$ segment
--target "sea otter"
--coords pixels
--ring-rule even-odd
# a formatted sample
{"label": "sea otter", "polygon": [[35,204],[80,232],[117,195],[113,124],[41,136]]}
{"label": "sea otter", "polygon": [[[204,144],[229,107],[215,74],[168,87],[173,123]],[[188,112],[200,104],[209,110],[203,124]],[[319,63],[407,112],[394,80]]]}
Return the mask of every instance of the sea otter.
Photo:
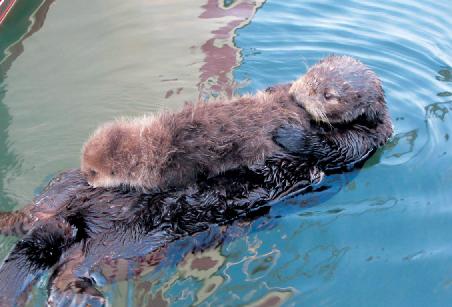
{"label": "sea otter", "polygon": [[[153,258],[152,254],[166,248],[171,242],[217,226],[231,223],[242,218],[253,218],[267,213],[270,207],[269,201],[282,198],[295,189],[299,192],[308,192],[312,184],[322,179],[323,169],[312,164],[313,160],[306,160],[304,155],[280,154],[250,168],[242,167],[183,188],[162,192],[145,193],[117,188],[92,188],[78,169],[68,170],[55,177],[31,205],[21,210],[0,215],[0,233],[24,235],[17,243],[0,267],[0,306],[22,306],[32,285],[43,272],[49,270],[48,292],[50,306],[83,305],[102,306],[106,304],[105,297],[97,290],[95,280],[89,275],[105,262],[110,264],[121,263],[121,259],[134,259]],[[356,162],[363,158],[357,150]]]}
{"label": "sea otter", "polygon": [[[373,104],[382,108],[362,112],[358,110],[346,123],[337,123],[334,119],[326,121],[323,116],[307,112],[309,126],[300,126],[293,122],[277,127],[271,134],[271,138],[281,150],[261,162],[228,170],[224,173],[183,187],[162,192],[142,193],[138,190],[92,188],[79,170],[70,170],[55,178],[32,205],[11,213],[0,213],[0,233],[25,235],[16,245],[0,267],[0,305],[11,305],[26,297],[27,286],[45,270],[54,269],[49,282],[49,301],[64,302],[68,300],[75,302],[82,296],[105,302],[89,275],[90,270],[96,267],[102,261],[143,255],[156,250],[174,240],[203,230],[215,225],[228,223],[244,216],[249,216],[269,206],[268,202],[282,197],[293,191],[309,188],[313,182],[318,182],[323,175],[364,160],[375,150],[387,140],[392,131],[391,122],[385,105],[381,85],[373,89]],[[305,82],[285,85],[267,89],[266,93],[276,94],[295,102],[298,108],[309,110],[308,104],[326,103],[327,99],[320,89],[323,84]],[[318,64],[313,68],[324,69],[339,59],[330,58]],[[296,86],[307,93],[300,102],[292,90]],[[332,82],[346,93],[351,87]],[[321,112],[328,114],[331,109],[325,104]],[[324,81],[338,80],[336,75],[330,74],[336,77]],[[341,96],[335,100],[341,102]]]}
{"label": "sea otter", "polygon": [[[195,181],[199,177],[208,178],[240,166],[248,166],[262,162],[267,158],[282,152],[292,152],[301,149],[315,153],[315,143],[325,143],[343,152],[351,141],[345,134],[357,129],[356,135],[352,132],[352,137],[358,138],[363,129],[376,127],[379,123],[388,123],[388,116],[381,82],[375,73],[358,60],[348,56],[329,56],[315,65],[303,76],[291,85],[278,87],[258,93],[254,96],[247,95],[230,101],[222,101],[186,105],[181,111],[173,113],[163,113],[157,116],[115,121],[101,126],[85,144],[82,151],[81,169],[91,186],[113,187],[123,185],[147,189],[166,188],[182,186]],[[384,131],[375,141],[377,146],[385,142],[393,130],[386,124]]]}
{"label": "sea otter", "polygon": [[[0,268],[0,304],[13,305],[26,296],[28,282],[34,281],[45,270],[53,269],[49,283],[49,301],[54,303],[71,301],[78,302],[85,298],[105,304],[105,299],[95,287],[95,283],[89,274],[100,262],[123,258],[138,257],[156,250],[179,238],[207,229],[212,225],[225,224],[245,216],[252,216],[257,212],[265,213],[269,201],[278,199],[294,191],[308,190],[312,183],[321,180],[324,173],[329,174],[337,169],[363,161],[386,140],[391,131],[391,122],[385,111],[378,119],[373,121],[361,115],[349,125],[321,124],[314,131],[290,125],[282,126],[274,131],[273,139],[285,150],[268,158],[262,163],[256,163],[249,167],[240,167],[179,189],[173,189],[160,193],[143,193],[133,190],[94,188],[89,185],[79,170],[68,171],[55,178],[32,205],[16,212],[0,214],[0,233],[26,235],[15,246]],[[271,92],[291,87],[283,86],[267,90]]]}

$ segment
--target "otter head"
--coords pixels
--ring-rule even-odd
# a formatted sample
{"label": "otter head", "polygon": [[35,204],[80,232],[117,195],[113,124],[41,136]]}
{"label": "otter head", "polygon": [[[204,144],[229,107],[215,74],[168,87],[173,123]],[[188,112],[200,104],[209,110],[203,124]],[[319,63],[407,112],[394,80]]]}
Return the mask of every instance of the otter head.
{"label": "otter head", "polygon": [[139,180],[139,172],[135,171],[140,162],[140,149],[138,132],[132,127],[130,123],[123,121],[116,121],[104,125],[97,129],[83,147],[81,161],[81,170],[90,185],[94,187],[115,187],[123,184],[132,185]]}
{"label": "otter head", "polygon": [[306,110],[315,121],[328,123],[330,124],[350,122],[361,116],[365,116],[368,120],[373,121],[377,120],[381,113],[385,108],[384,93],[379,79],[374,72],[361,62],[349,56],[329,56],[310,68],[305,75],[293,83],[290,89],[290,93],[294,98],[296,102],[306,109]]}

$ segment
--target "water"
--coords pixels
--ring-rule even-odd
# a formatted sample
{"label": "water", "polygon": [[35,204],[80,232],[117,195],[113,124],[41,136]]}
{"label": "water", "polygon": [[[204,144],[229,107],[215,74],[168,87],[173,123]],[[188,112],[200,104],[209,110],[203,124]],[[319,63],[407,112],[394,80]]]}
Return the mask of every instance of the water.
{"label": "water", "polygon": [[[239,92],[253,92],[268,85],[293,80],[326,54],[337,53],[355,56],[373,68],[382,79],[395,130],[393,140],[366,163],[361,171],[349,177],[339,177],[328,191],[276,204],[270,215],[256,220],[249,225],[237,225],[227,230],[225,243],[200,253],[184,256],[183,242],[176,243],[169,250],[163,263],[125,281],[106,282],[101,288],[115,307],[150,302],[180,306],[195,303],[207,306],[213,305],[274,304],[317,306],[446,306],[452,299],[452,249],[449,243],[452,221],[451,197],[452,169],[451,144],[452,68],[452,8],[449,1],[295,1],[269,0],[265,2],[192,0],[188,1],[108,1],[29,1],[37,7],[44,3],[30,22],[25,6],[9,17],[18,24],[0,27],[0,51],[4,51],[0,87],[0,197],[2,209],[8,210],[22,206],[59,170],[78,165],[80,148],[90,131],[101,122],[122,115],[135,115],[180,106],[184,101],[229,94],[234,86],[241,85]],[[45,283],[37,285],[30,296],[29,306],[45,301]],[[0,238],[2,256],[11,248],[12,239]]]}

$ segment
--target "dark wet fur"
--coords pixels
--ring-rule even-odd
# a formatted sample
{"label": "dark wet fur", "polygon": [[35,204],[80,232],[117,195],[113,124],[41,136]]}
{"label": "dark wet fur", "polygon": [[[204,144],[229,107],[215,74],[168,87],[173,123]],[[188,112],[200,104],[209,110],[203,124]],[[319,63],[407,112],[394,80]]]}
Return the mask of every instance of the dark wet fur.
{"label": "dark wet fur", "polygon": [[[348,56],[329,56],[310,68],[306,74],[291,84],[271,87],[253,96],[244,96],[231,100],[220,100],[209,103],[187,104],[181,111],[164,113],[155,118],[124,120],[108,123],[97,130],[84,146],[81,167],[87,180],[94,186],[112,187],[126,184],[144,189],[182,187],[205,177],[212,177],[235,168],[252,166],[274,155],[298,151],[289,148],[294,141],[280,137],[275,144],[273,136],[284,133],[277,129],[297,129],[300,140],[307,146],[314,138],[316,143],[323,143],[338,151],[347,150],[349,142],[358,148],[363,145],[369,149],[376,143],[383,144],[392,132],[389,117],[380,80],[372,70],[358,60]],[[367,144],[369,134],[381,123],[382,127],[375,137]],[[359,127],[367,131],[358,131]],[[347,133],[354,129],[356,133]]]}
{"label": "dark wet fur", "polygon": [[54,268],[49,284],[49,301],[55,304],[71,301],[73,297],[84,302],[104,304],[104,299],[94,287],[92,280],[88,279],[87,272],[106,257],[114,258],[125,258],[146,255],[163,248],[173,241],[208,229],[214,225],[224,225],[241,218],[267,213],[268,202],[274,200],[298,190],[308,189],[312,183],[317,181],[326,173],[349,168],[353,164],[364,161],[373,151],[386,142],[392,131],[391,122],[386,112],[382,116],[371,121],[367,118],[358,118],[349,125],[317,125],[315,130],[292,125],[283,125],[274,131],[273,138],[285,151],[250,167],[241,167],[212,178],[203,178],[185,188],[173,189],[163,192],[144,193],[119,187],[114,189],[92,188],[86,181],[79,170],[65,171],[54,179],[32,205],[20,211],[1,215],[0,220],[6,222],[0,226],[1,233],[19,233],[31,229],[22,240],[18,242],[0,269],[0,302],[7,304],[16,302],[27,286],[43,271]]}
{"label": "dark wet fur", "polygon": [[[58,204],[51,208],[51,215],[47,203],[40,202],[40,206],[35,206],[31,211],[35,213],[45,211],[49,215],[46,219],[37,221],[30,232],[16,245],[0,269],[1,292],[6,303],[14,302],[26,280],[32,280],[46,269],[56,266],[49,285],[49,296],[53,302],[58,301],[64,302],[72,297],[89,301],[104,302],[104,298],[100,296],[91,281],[82,275],[74,275],[68,284],[66,278],[60,277],[76,266],[82,272],[87,272],[107,255],[112,258],[121,257],[131,257],[149,254],[175,240],[207,229],[213,225],[222,225],[227,224],[241,217],[249,217],[267,213],[266,206],[269,200],[277,199],[297,183],[299,188],[307,188],[321,173],[308,159],[289,155],[281,155],[251,169],[244,168],[195,184],[183,189],[154,194],[146,194],[118,189],[93,189],[86,182],[79,170],[71,170],[63,173],[55,179],[43,193],[48,203]],[[62,200],[59,204],[52,201],[56,199]],[[79,252],[79,256],[72,258],[75,252]],[[11,278],[15,283],[6,283]]]}
{"label": "dark wet fur", "polygon": [[[5,282],[17,274],[13,267],[22,268],[28,275],[38,274],[42,271],[55,265],[59,262],[63,265],[65,257],[60,260],[60,256],[72,247],[80,244],[85,258],[84,265],[93,265],[107,253],[113,257],[130,253],[135,256],[141,253],[146,254],[175,240],[207,229],[214,224],[226,224],[238,218],[247,216],[297,182],[304,182],[304,186],[308,186],[312,180],[312,173],[306,172],[307,162],[289,155],[278,157],[252,169],[239,169],[218,177],[207,180],[180,190],[173,190],[165,193],[147,194],[119,189],[94,189],[88,185],[79,170],[71,170],[63,173],[51,182],[36,202],[40,204],[31,209],[34,214],[46,211],[48,215],[46,219],[37,221],[30,232],[16,245],[0,269],[0,277],[3,299],[14,298],[18,285]],[[82,292],[84,283],[75,278],[74,282],[57,291],[51,287],[52,295],[75,287]],[[56,272],[52,282],[59,276]],[[46,204],[56,204],[53,208]]]}

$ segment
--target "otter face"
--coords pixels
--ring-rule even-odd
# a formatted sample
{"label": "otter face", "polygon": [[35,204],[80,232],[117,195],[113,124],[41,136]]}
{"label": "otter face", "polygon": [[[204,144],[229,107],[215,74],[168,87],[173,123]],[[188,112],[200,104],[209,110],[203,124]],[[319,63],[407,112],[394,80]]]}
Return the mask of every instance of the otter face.
{"label": "otter face", "polygon": [[296,102],[305,108],[315,121],[329,123],[329,124],[350,122],[362,115],[366,116],[371,120],[375,120],[379,112],[384,106],[384,93],[379,79],[373,71],[359,61],[349,56],[329,56],[310,68],[306,74],[291,85],[290,91]]}
{"label": "otter face", "polygon": [[115,187],[122,184],[131,185],[138,181],[137,174],[134,170],[139,163],[139,149],[138,138],[126,124],[119,122],[113,122],[100,127],[85,144],[82,151],[81,166],[81,170],[90,185],[94,187]]}

